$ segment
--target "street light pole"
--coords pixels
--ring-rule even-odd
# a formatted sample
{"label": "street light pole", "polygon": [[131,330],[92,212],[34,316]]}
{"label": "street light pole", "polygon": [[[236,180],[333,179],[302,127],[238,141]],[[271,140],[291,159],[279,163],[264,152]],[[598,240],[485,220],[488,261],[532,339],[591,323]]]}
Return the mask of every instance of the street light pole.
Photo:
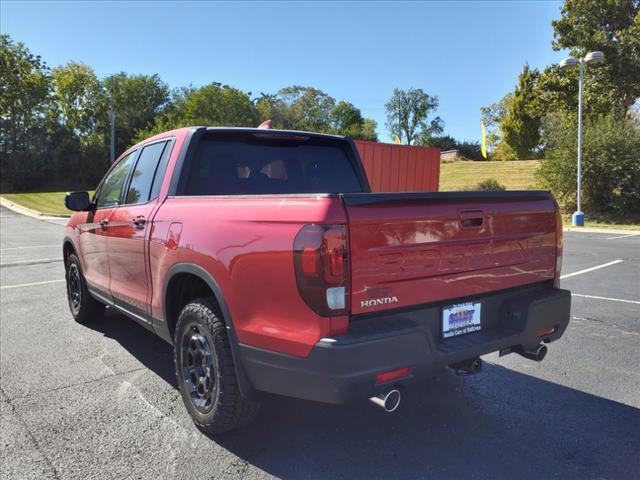
{"label": "street light pole", "polygon": [[582,59],[580,59],[578,64],[579,72],[578,110],[578,135],[577,158],[577,209],[572,216],[572,224],[575,226],[584,226],[584,214],[581,208],[582,176],[582,108],[583,86],[583,74],[584,68]]}
{"label": "street light pole", "polygon": [[604,53],[599,51],[594,51],[587,54],[582,58],[577,59],[573,57],[569,57],[560,61],[559,66],[563,68],[578,66],[579,70],[578,112],[578,136],[577,159],[577,190],[576,194],[577,208],[572,217],[572,224],[575,226],[584,226],[584,214],[582,211],[582,157],[582,109],[583,87],[584,68],[586,63],[594,63],[604,61]]}

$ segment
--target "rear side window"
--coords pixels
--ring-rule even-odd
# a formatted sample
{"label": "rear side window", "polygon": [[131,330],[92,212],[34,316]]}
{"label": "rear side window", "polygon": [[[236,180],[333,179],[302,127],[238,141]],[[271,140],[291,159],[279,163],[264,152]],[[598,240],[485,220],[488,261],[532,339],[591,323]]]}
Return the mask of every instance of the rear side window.
{"label": "rear side window", "polygon": [[188,172],[184,190],[184,195],[282,194],[305,193],[335,193],[362,192],[362,187],[346,150],[339,143],[311,137],[303,137],[297,139],[277,138],[260,138],[249,134],[242,137],[227,138],[205,137],[198,144]]}
{"label": "rear side window", "polygon": [[151,193],[154,182],[154,178],[160,174],[158,166],[163,155],[163,152],[167,146],[167,142],[158,142],[145,147],[142,150],[134,170],[132,174],[125,202],[127,204],[136,204],[148,202],[153,196]]}

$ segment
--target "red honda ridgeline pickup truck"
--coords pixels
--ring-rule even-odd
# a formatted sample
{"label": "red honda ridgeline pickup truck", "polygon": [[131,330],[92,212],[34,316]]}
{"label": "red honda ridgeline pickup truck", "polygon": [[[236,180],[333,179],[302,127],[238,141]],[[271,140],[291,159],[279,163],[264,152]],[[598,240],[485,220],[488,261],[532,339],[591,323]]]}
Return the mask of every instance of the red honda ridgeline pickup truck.
{"label": "red honda ridgeline pickup truck", "polygon": [[570,318],[570,292],[558,288],[562,257],[562,224],[557,205],[547,191],[400,193],[371,193],[356,149],[349,138],[294,131],[198,127],[176,130],[157,135],[129,149],[113,164],[91,200],[86,192],[71,192],[64,202],[75,212],[65,229],[64,248],[68,299],[72,315],[80,323],[98,319],[106,305],[125,314],[174,345],[177,381],[187,409],[199,428],[216,434],[243,426],[257,415],[261,391],[335,404],[369,398],[390,412],[398,406],[403,385],[444,365],[469,374],[480,369],[480,355],[498,351],[502,354],[514,352],[540,362],[547,351],[544,344],[561,338]]}

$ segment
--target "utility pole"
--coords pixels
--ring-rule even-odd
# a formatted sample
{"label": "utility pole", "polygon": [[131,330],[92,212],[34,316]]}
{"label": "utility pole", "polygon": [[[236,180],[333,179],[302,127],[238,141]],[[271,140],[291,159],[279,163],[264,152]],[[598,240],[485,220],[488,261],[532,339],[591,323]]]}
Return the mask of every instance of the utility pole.
{"label": "utility pole", "polygon": [[401,122],[401,108],[399,104],[398,107],[398,138],[400,139],[400,143],[402,140],[402,136],[401,138],[402,133]]}
{"label": "utility pole", "polygon": [[113,96],[113,92],[111,95],[110,118],[110,165],[115,161],[115,110]]}

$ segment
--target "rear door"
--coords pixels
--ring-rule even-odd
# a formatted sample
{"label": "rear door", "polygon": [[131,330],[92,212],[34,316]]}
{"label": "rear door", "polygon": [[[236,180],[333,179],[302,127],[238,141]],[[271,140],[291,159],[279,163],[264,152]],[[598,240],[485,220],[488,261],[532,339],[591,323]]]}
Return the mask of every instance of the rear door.
{"label": "rear door", "polygon": [[79,239],[81,260],[84,275],[90,288],[100,294],[110,299],[109,286],[110,276],[107,252],[107,237],[110,231],[110,221],[115,209],[121,201],[124,186],[135,160],[136,152],[131,152],[119,160],[106,175],[97,190],[94,200],[96,208],[88,214],[87,223],[79,225],[80,233]]}
{"label": "rear door", "polygon": [[107,241],[110,276],[110,290],[115,302],[143,318],[148,311],[149,298],[151,294],[146,251],[148,247],[146,240],[150,229],[151,220],[158,201],[159,192],[172,144],[172,140],[162,140],[142,147],[126,186],[122,204],[117,207],[111,216]]}
{"label": "rear door", "polygon": [[351,281],[351,312],[356,314],[467,297],[553,279],[556,259],[555,240],[555,204],[548,192],[444,192],[419,194],[349,194],[344,196],[349,222]]}

